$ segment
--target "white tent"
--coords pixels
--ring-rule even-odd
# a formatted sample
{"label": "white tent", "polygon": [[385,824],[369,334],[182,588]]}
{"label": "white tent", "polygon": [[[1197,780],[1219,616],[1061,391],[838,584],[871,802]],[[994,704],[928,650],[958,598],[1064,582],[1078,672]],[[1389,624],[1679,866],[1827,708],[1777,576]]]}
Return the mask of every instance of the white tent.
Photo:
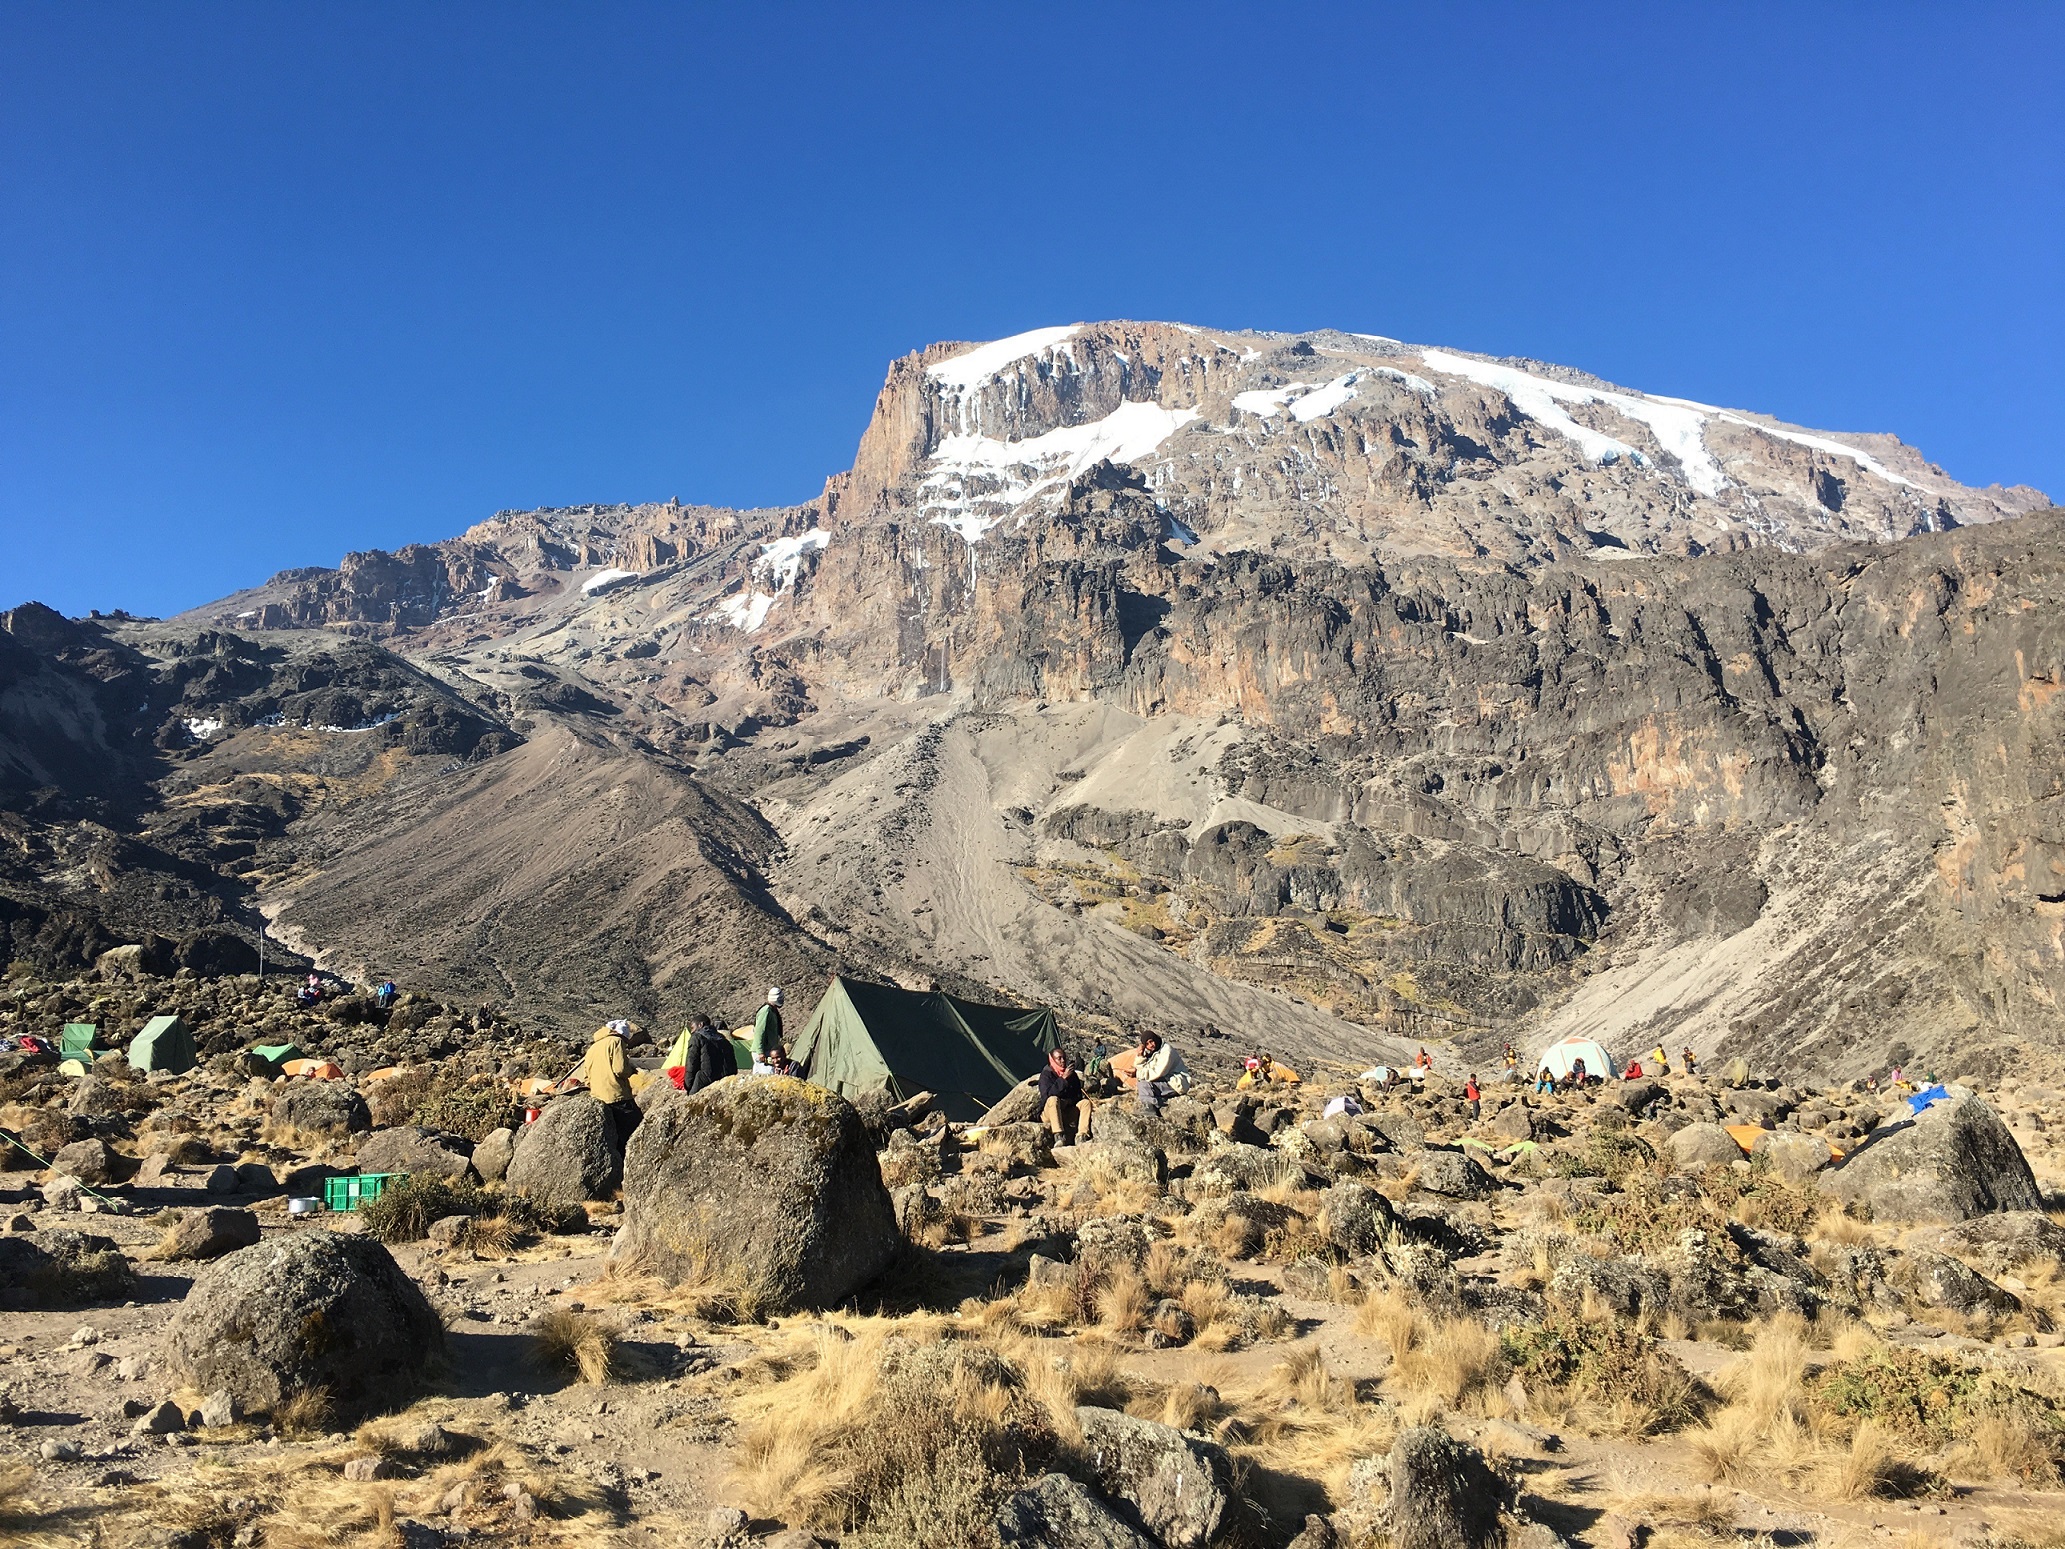
{"label": "white tent", "polygon": [[1533,1069],[1538,1073],[1545,1065],[1558,1081],[1567,1077],[1575,1063],[1582,1060],[1589,1078],[1610,1078],[1618,1074],[1618,1068],[1602,1045],[1589,1038],[1572,1037],[1549,1047],[1536,1058]]}

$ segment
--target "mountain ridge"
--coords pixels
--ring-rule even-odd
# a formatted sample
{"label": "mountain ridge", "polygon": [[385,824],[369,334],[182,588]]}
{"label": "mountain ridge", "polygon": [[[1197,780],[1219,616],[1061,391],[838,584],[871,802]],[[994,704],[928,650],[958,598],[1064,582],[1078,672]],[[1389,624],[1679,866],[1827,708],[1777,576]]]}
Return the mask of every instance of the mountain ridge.
{"label": "mountain ridge", "polygon": [[[745,512],[669,503],[502,511],[452,539],[290,572],[173,621],[96,626],[158,668],[206,648],[271,661],[385,650],[432,686],[357,694],[355,718],[284,726],[272,699],[226,696],[185,678],[153,735],[186,807],[260,777],[293,794],[294,815],[254,844],[241,883],[290,939],[342,968],[405,973],[438,994],[510,998],[571,1029],[619,1004],[664,1021],[749,996],[755,979],[848,970],[1048,1003],[1107,1031],[1146,1022],[1353,1064],[1434,1037],[1474,1050],[1560,1028],[1838,1068],[1890,1040],[1921,1054],[2065,1031],[2065,793],[2050,770],[2065,671],[2065,524],[2034,490],[1968,490],[1893,437],[1839,436],[1620,388],[1580,372],[1347,334],[1276,335],[1116,322],[919,350],[892,364],[853,462],[812,502]],[[477,717],[479,757],[414,752],[386,728],[431,693]],[[339,735],[366,750],[307,783]]]}

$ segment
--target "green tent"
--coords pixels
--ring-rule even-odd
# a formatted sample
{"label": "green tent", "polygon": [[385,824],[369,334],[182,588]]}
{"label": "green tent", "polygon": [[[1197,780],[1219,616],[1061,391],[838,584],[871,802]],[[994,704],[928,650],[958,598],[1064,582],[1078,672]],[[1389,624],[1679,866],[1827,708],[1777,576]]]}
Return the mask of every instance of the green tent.
{"label": "green tent", "polygon": [[813,1082],[850,1097],[880,1089],[899,1101],[926,1090],[935,1093],[949,1119],[974,1120],[1041,1067],[1049,1050],[1060,1046],[1054,1017],[1049,1010],[983,1005],[937,991],[921,992],[835,976],[790,1052]]}
{"label": "green tent", "polygon": [[69,1022],[63,1025],[61,1036],[61,1056],[67,1059],[84,1058],[90,1061],[97,1047],[97,1024],[91,1023]]}
{"label": "green tent", "polygon": [[129,1046],[128,1057],[131,1067],[141,1072],[164,1071],[178,1073],[192,1069],[196,1063],[195,1047],[191,1033],[181,1018],[175,1015],[160,1015],[149,1020],[143,1030],[136,1035]]}

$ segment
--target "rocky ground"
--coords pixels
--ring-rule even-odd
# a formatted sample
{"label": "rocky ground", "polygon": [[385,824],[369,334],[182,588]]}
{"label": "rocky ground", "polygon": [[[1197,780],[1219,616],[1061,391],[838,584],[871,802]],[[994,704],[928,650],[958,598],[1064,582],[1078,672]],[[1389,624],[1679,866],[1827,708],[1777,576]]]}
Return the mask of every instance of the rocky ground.
{"label": "rocky ground", "polygon": [[[143,1078],[106,1055],[81,1079],[26,1060],[0,1074],[0,1125],[36,1152],[0,1174],[0,1538],[30,1544],[244,1545],[512,1543],[1245,1546],[1722,1543],[2048,1544],[2065,1501],[2065,1228],[2059,1225],[2065,1085],[2047,1065],[1989,1072],[1921,1115],[1870,1087],[1788,1085],[1740,1067],[1540,1096],[1495,1081],[1473,1116],[1445,1047],[1423,1090],[1391,1094],[1322,1068],[1245,1093],[1214,1067],[1158,1121],[1103,1102],[1086,1137],[1055,1145],[1021,1089],[978,1125],[948,1124],[922,1102],[853,1106],[800,1082],[733,1080],[688,1099],[655,1082],[628,1146],[607,1110],[577,1094],[523,1126],[511,1083],[565,1070],[576,1050],[493,1017],[408,998],[386,1022],[354,996],[312,1015],[254,979],[45,980],[18,974],[0,1008],[20,1030],[90,1015],[120,1044],[145,1010],[178,1008],[196,1028],[199,1069]],[[409,1172],[411,1181],[362,1213],[293,1216],[286,1203],[351,1170]],[[330,1081],[270,1074],[248,1046],[290,1039],[346,1072]]]}

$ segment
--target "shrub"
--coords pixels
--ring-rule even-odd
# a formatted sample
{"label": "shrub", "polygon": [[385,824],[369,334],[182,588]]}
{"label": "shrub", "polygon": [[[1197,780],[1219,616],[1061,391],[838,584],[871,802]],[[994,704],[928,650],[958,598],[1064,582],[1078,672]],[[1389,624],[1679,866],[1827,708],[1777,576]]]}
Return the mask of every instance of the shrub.
{"label": "shrub", "polygon": [[481,1215],[487,1211],[487,1196],[477,1186],[419,1174],[387,1188],[376,1199],[361,1206],[359,1213],[366,1231],[385,1244],[421,1240],[435,1221],[453,1215]]}
{"label": "shrub", "polygon": [[1657,1160],[1655,1151],[1638,1136],[1625,1130],[1594,1127],[1582,1148],[1556,1154],[1551,1161],[1554,1172],[1561,1177],[1602,1177],[1612,1186],[1618,1188],[1633,1174],[1654,1169]]}
{"label": "shrub", "polygon": [[1633,1428],[1644,1433],[1674,1430],[1696,1419],[1704,1405],[1704,1392],[1676,1361],[1656,1349],[1653,1341],[1636,1328],[1611,1317],[1592,1319],[1561,1309],[1552,1310],[1541,1325],[1508,1327],[1500,1332],[1500,1346],[1505,1361],[1527,1387],[1555,1389],[1570,1401],[1588,1400],[1625,1410]]}
{"label": "shrub", "polygon": [[515,1126],[515,1105],[506,1088],[498,1080],[459,1087],[445,1087],[431,1091],[415,1108],[412,1122],[426,1127],[463,1135],[477,1144],[495,1129]]}

